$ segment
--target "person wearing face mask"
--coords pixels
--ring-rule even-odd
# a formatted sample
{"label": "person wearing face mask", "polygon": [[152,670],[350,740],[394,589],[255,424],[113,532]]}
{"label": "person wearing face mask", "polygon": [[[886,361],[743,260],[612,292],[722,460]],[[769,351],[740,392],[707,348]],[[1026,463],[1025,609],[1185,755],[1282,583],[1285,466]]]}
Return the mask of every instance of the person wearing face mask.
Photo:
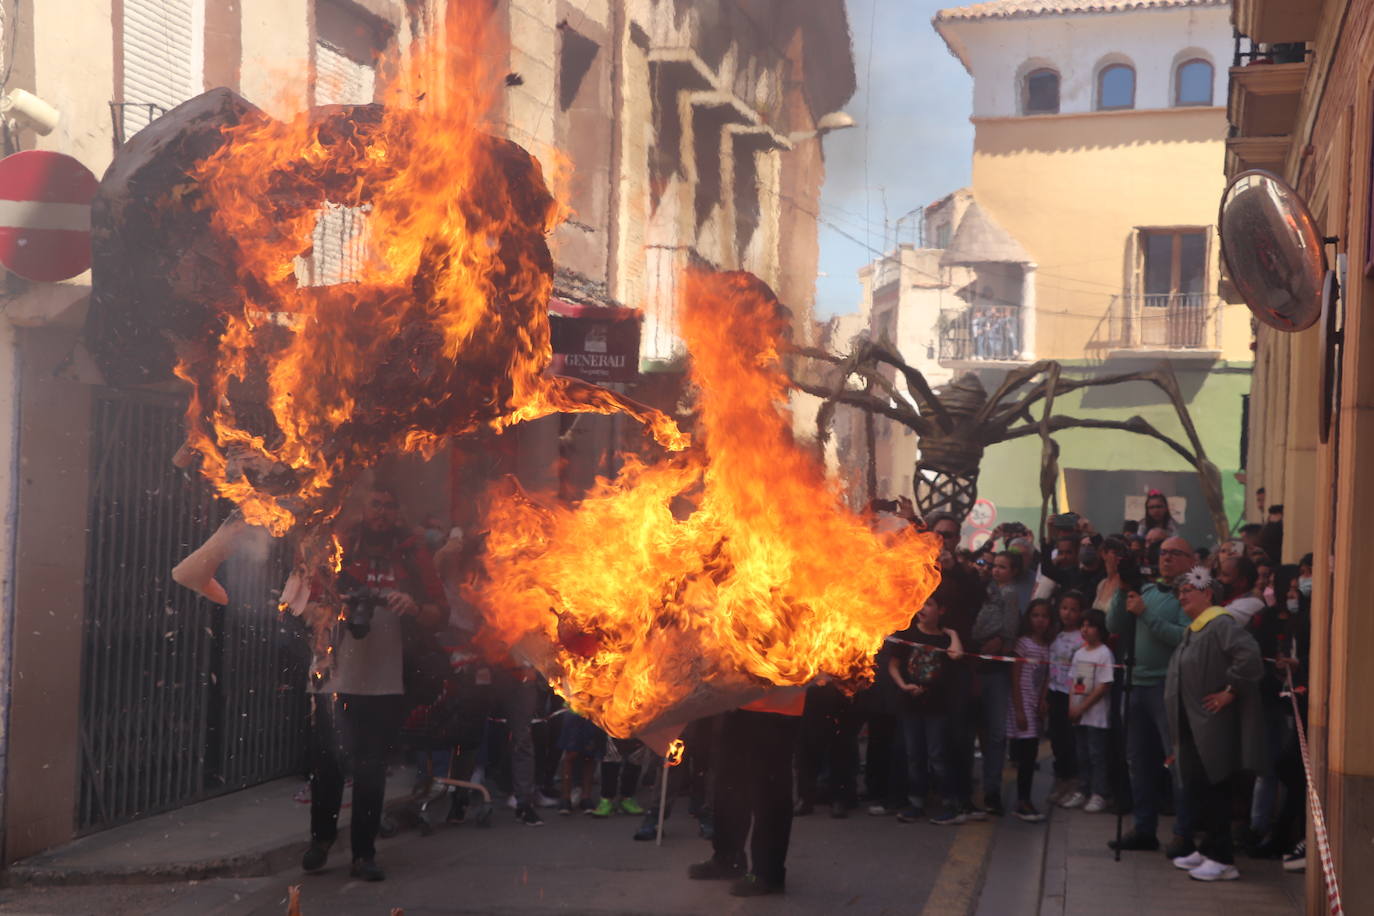
{"label": "person wearing face mask", "polygon": [[[1290,671],[1296,687],[1306,685],[1310,621],[1306,600],[1299,591],[1299,566],[1286,564],[1274,572],[1275,601],[1253,620],[1251,629],[1264,659],[1264,676],[1259,687],[1267,738],[1265,767],[1260,771],[1254,787],[1250,815],[1250,837],[1255,855],[1271,859],[1292,850],[1303,837],[1303,801],[1306,791],[1291,701],[1282,695]],[[1281,810],[1274,812],[1280,783],[1288,790]]]}
{"label": "person wearing face mask", "polygon": [[1264,602],[1255,592],[1258,575],[1257,566],[1245,556],[1225,558],[1221,562],[1217,578],[1223,589],[1226,610],[1244,626],[1248,624],[1264,607]]}

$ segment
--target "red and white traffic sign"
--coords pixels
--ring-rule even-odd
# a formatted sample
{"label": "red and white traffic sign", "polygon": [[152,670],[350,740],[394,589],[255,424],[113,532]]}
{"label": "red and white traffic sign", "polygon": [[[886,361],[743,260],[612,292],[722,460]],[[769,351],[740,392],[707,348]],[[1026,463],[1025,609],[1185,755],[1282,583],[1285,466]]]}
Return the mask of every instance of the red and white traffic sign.
{"label": "red and white traffic sign", "polygon": [[99,184],[96,176],[80,162],[68,155],[47,151],[23,151],[0,160],[0,263],[17,275],[33,281],[53,282],[74,277],[89,268],[91,263],[90,206]]}

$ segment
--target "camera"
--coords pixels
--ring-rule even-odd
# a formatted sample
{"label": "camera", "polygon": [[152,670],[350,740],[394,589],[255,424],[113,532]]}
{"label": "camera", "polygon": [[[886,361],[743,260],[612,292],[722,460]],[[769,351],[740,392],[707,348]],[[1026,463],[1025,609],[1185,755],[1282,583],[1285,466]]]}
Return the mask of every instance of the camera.
{"label": "camera", "polygon": [[1076,530],[1081,517],[1075,512],[1067,512],[1062,514],[1051,516],[1049,520],[1049,526],[1054,529],[1069,531],[1071,532]]}
{"label": "camera", "polygon": [[875,512],[882,512],[895,513],[898,508],[898,502],[894,500],[873,499],[870,504],[871,510]]}
{"label": "camera", "polygon": [[376,611],[387,606],[386,596],[380,591],[350,580],[346,582],[340,581],[345,586],[340,593],[344,604],[343,619],[348,632],[356,639],[363,639],[368,635]]}

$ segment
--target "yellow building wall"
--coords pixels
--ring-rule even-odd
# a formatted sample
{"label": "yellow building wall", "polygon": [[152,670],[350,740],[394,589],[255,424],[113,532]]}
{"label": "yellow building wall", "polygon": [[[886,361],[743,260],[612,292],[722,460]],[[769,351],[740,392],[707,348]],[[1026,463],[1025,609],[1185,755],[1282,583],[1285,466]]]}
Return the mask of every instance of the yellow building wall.
{"label": "yellow building wall", "polygon": [[[1225,108],[1211,107],[974,119],[973,191],[981,206],[1024,246],[1037,263],[1035,352],[1038,358],[1080,359],[1089,354],[1089,343],[1109,330],[1104,320],[1114,296],[1137,287],[1136,226],[1215,226],[1218,202],[1224,186],[1224,139],[1227,133]],[[1221,359],[1251,359],[1249,316],[1243,305],[1222,307]],[[1213,230],[1208,260],[1209,292],[1216,294],[1219,257]]]}

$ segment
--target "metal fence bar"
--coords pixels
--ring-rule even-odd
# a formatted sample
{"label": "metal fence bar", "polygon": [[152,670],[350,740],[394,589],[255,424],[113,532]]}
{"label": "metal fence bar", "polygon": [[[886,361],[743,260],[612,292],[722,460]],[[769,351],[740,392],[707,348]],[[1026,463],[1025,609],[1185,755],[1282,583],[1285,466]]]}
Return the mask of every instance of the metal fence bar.
{"label": "metal fence bar", "polygon": [[[174,397],[108,392],[96,398],[92,425],[93,451],[86,591],[81,730],[81,783],[77,817],[80,830],[96,829],[178,806],[228,788],[240,787],[297,770],[303,755],[304,671],[282,663],[280,623],[270,588],[282,580],[286,556],[282,543],[274,543],[267,562],[252,563],[231,582],[235,604],[221,612],[170,580],[170,567],[212,532],[226,511],[197,477],[189,481],[168,462],[180,439],[181,406]],[[220,689],[208,676],[217,666],[232,677],[231,689]],[[220,752],[210,754],[212,736],[221,739]]]}

